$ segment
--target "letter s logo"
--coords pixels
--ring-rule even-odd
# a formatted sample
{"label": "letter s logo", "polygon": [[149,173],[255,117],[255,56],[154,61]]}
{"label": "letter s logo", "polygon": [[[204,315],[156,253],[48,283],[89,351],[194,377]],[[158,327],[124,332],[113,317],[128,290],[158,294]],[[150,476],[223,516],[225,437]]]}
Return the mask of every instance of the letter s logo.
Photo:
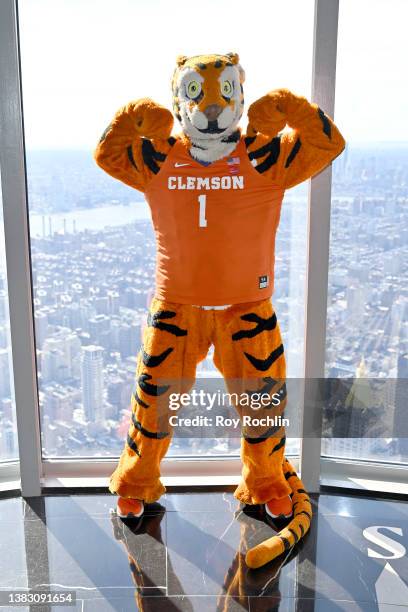
{"label": "letter s logo", "polygon": [[383,534],[378,531],[380,529],[390,531],[401,536],[403,535],[402,529],[398,527],[380,526],[371,526],[363,530],[363,536],[369,541],[381,547],[392,554],[389,555],[379,553],[368,547],[368,556],[373,558],[396,559],[403,557],[406,553],[406,549],[402,544]]}

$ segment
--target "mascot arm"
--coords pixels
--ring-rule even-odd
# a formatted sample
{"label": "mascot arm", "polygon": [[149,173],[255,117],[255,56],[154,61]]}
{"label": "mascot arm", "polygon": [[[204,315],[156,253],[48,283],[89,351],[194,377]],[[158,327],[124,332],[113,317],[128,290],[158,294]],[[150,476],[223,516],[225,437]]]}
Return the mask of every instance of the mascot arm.
{"label": "mascot arm", "polygon": [[[255,101],[248,109],[247,147],[250,159],[256,159],[257,169],[275,183],[285,188],[292,187],[320,172],[342,152],[345,146],[345,140],[332,120],[314,103],[310,103],[306,98],[294,94],[286,89],[277,89]],[[290,128],[279,134],[286,125]]]}
{"label": "mascot arm", "polygon": [[126,184],[143,192],[151,178],[159,171],[161,162],[163,162],[174,141],[170,136],[173,125],[173,116],[169,110],[148,98],[143,98],[129,103],[118,110],[109,126],[105,130],[94,152],[94,158],[97,164],[110,175]]}

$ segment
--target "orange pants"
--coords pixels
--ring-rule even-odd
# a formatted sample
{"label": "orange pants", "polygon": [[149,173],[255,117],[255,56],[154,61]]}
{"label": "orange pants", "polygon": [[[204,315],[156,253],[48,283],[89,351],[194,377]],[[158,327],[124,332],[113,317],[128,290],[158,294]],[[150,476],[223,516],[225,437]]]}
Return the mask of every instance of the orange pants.
{"label": "orange pants", "polygon": [[[214,363],[223,376],[230,392],[230,381],[241,381],[244,389],[246,381],[259,381],[259,388],[266,389],[271,395],[279,389],[283,397],[278,407],[281,416],[286,403],[285,383],[286,363],[279,325],[270,299],[249,303],[233,305],[223,310],[208,310],[191,305],[176,304],[154,298],[150,306],[147,325],[144,330],[143,343],[137,359],[136,378],[131,400],[132,415],[126,442],[117,467],[110,477],[109,490],[123,497],[137,498],[149,502],[157,501],[166,490],[160,479],[160,462],[167,452],[173,431],[157,431],[157,402],[166,389],[159,380],[183,381],[180,389],[175,383],[168,392],[187,392],[194,384],[197,364],[205,358],[210,346],[214,344]],[[291,494],[292,490],[285,478],[283,468],[285,444],[284,427],[264,427],[257,436],[247,435],[243,429],[241,440],[242,479],[233,495],[245,504],[259,504]],[[279,386],[271,390],[276,378]],[[241,417],[240,407],[236,407]]]}

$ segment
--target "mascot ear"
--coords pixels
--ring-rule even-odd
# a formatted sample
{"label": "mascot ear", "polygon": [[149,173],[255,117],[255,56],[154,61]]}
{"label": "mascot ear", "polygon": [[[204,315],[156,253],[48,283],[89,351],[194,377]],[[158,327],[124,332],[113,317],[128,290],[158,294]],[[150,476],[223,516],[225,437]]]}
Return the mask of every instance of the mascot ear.
{"label": "mascot ear", "polygon": [[228,52],[226,55],[234,65],[238,64],[239,62],[239,57],[238,53]]}
{"label": "mascot ear", "polygon": [[180,67],[184,65],[188,58],[187,56],[183,55],[179,55],[178,57],[177,55],[176,62],[177,66],[179,66]]}
{"label": "mascot ear", "polygon": [[227,56],[233,65],[236,65],[239,71],[240,78],[240,82],[244,84],[245,78],[245,72],[241,65],[239,63],[239,57],[238,53],[230,52],[225,55]]}

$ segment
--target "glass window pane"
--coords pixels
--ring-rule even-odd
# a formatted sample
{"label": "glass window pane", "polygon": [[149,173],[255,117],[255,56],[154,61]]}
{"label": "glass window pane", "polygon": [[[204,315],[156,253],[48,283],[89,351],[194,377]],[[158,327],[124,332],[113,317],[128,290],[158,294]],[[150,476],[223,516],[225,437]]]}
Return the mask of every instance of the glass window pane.
{"label": "glass window pane", "polygon": [[[155,247],[149,210],[141,193],[122,184],[100,171],[91,155],[101,133],[119,107],[130,100],[148,96],[172,108],[170,83],[177,55],[212,51],[219,52],[238,51],[246,73],[245,97],[247,105],[273,88],[287,87],[300,94],[310,96],[313,23],[313,0],[292,0],[282,3],[257,2],[257,12],[268,17],[257,21],[257,40],[247,36],[248,3],[238,2],[234,10],[238,20],[231,28],[231,4],[225,1],[208,0],[198,28],[191,23],[191,4],[183,0],[176,7],[164,0],[137,1],[78,0],[21,0],[19,5],[31,237],[42,430],[42,446],[44,456],[116,455],[121,451],[128,426],[130,396],[134,381],[134,371],[148,304],[152,295]],[[276,248],[276,277],[274,302],[285,345],[289,377],[300,376],[302,371],[307,185],[288,191],[284,201]],[[197,370],[200,375],[214,372],[211,352]],[[273,26],[273,48],[284,50],[283,58],[271,53],[271,21]],[[172,447],[171,452],[193,453],[183,440],[183,448]],[[219,445],[205,452],[233,452]],[[288,442],[288,452],[297,450],[297,441]],[[290,44],[284,25],[291,22]]]}
{"label": "glass window pane", "polygon": [[4,227],[3,205],[0,180],[0,463],[5,461],[16,460],[19,458],[14,390],[14,384],[10,327],[8,292]]}
{"label": "glass window pane", "polygon": [[[407,307],[408,263],[408,216],[407,203],[408,133],[406,117],[406,83],[400,76],[406,72],[406,36],[405,25],[408,14],[407,2],[396,0],[389,6],[380,0],[340,1],[336,102],[336,120],[347,141],[346,151],[333,164],[333,182],[328,317],[327,324],[326,377],[387,378],[388,398],[376,418],[377,432],[375,437],[369,433],[372,423],[354,408],[349,427],[344,429],[344,435],[350,437],[325,440],[322,451],[327,455],[360,459],[403,462],[408,460],[408,440],[404,437],[397,439],[382,433],[381,420],[397,436],[399,419],[406,419],[406,402],[401,401],[402,378],[408,378]],[[352,437],[357,424],[368,438]],[[369,16],[369,27],[362,27]]]}

